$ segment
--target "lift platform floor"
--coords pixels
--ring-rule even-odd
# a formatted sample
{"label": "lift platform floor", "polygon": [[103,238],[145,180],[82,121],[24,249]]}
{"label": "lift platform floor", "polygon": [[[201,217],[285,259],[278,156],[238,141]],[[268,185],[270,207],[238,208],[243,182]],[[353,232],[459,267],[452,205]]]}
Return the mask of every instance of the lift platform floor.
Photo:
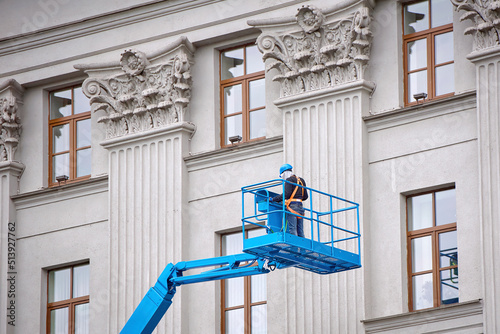
{"label": "lift platform floor", "polygon": [[251,254],[279,263],[281,268],[288,267],[295,267],[320,274],[329,274],[357,268],[361,267],[360,256],[357,254],[315,241],[282,232],[278,232],[250,238],[244,240],[243,248],[243,252]]}

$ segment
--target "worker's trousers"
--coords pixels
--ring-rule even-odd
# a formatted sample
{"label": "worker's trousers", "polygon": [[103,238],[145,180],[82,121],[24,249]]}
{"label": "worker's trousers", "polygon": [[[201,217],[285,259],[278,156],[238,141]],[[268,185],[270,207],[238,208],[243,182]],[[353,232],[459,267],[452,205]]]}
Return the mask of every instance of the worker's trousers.
{"label": "worker's trousers", "polygon": [[[287,233],[288,233],[299,236],[300,237],[304,237],[303,223],[303,219],[291,213],[287,213],[286,216],[287,229]],[[291,209],[300,214],[303,215],[305,211],[301,202],[291,202],[290,205],[289,205]]]}

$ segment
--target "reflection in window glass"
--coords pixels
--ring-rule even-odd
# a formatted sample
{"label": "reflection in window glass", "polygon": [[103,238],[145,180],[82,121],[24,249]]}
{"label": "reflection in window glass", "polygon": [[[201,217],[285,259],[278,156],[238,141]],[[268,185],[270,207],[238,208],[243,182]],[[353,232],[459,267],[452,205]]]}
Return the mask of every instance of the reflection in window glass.
{"label": "reflection in window glass", "polygon": [[92,145],[91,144],[91,120],[89,119],[84,119],[86,120],[78,121],[77,124],[77,146],[75,147],[79,148]]}
{"label": "reflection in window glass", "polygon": [[413,277],[413,309],[418,310],[433,307],[433,284],[432,275],[430,272],[429,274],[419,275]]}
{"label": "reflection in window glass", "polygon": [[458,269],[456,268],[454,269],[444,270],[440,272],[440,278],[441,300],[442,304],[446,304],[457,303],[459,299],[458,274]]}
{"label": "reflection in window glass", "polygon": [[52,130],[53,148],[53,153],[57,153],[65,151],[68,151],[70,147],[70,128],[69,124],[62,124],[64,125],[54,126]]}
{"label": "reflection in window glass", "polygon": [[427,66],[427,39],[424,38],[419,40],[408,42],[407,46],[408,48],[408,71],[412,71],[417,69],[426,68]]}
{"label": "reflection in window glass", "polygon": [[432,239],[430,235],[425,237],[412,239],[412,257],[413,273],[430,270],[432,269]]}
{"label": "reflection in window glass", "polygon": [[439,233],[439,244],[440,266],[441,268],[445,267],[454,266],[458,264],[457,241],[457,230],[443,233]]}
{"label": "reflection in window glass", "polygon": [[408,75],[408,94],[409,92],[408,99],[411,103],[412,102],[416,101],[413,96],[414,95],[420,93],[428,93],[427,84],[427,71],[425,70],[426,71],[421,71],[412,73]]}
{"label": "reflection in window glass", "polygon": [[259,48],[255,45],[256,46],[250,46],[246,48],[246,57],[247,61],[246,74],[249,74],[265,70],[265,65],[262,59],[262,55],[258,49]]}
{"label": "reflection in window glass", "polygon": [[222,52],[221,59],[221,80],[229,79],[240,76],[244,75],[244,51],[243,47],[238,49]]}
{"label": "reflection in window glass", "polygon": [[249,86],[249,96],[250,94],[249,103],[250,109],[254,109],[265,106],[265,84],[264,79],[260,79],[258,80],[250,81]]}
{"label": "reflection in window glass", "polygon": [[454,92],[454,63],[447,65],[436,67],[435,73],[436,81],[436,96],[442,95]]}
{"label": "reflection in window glass", "polygon": [[254,334],[267,334],[267,307],[266,303],[261,305],[253,306],[251,307],[252,329],[251,333]]}
{"label": "reflection in window glass", "polygon": [[408,208],[409,212],[408,217],[408,230],[411,231],[425,228],[432,227],[432,194],[426,194],[424,195],[416,196],[408,198]]}
{"label": "reflection in window glass", "polygon": [[453,21],[453,6],[450,0],[431,0],[431,27],[433,28],[452,23]]}
{"label": "reflection in window glass", "polygon": [[406,6],[405,5],[404,18],[404,33],[409,34],[425,30],[429,28],[429,7],[428,1],[424,1]]}
{"label": "reflection in window glass", "polygon": [[50,96],[50,118],[51,120],[72,115],[72,95],[71,90],[66,90],[58,92],[52,93]]}
{"label": "reflection in window glass", "polygon": [[225,115],[241,112],[242,110],[242,85],[234,85],[236,86],[224,87],[224,97]]}

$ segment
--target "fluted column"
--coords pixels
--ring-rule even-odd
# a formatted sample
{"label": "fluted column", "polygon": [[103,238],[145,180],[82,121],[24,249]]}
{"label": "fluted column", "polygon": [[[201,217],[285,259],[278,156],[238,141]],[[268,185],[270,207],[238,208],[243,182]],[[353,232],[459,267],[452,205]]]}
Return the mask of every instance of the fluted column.
{"label": "fluted column", "polygon": [[[75,66],[89,74],[82,87],[85,94],[89,97],[93,112],[99,113],[99,122],[106,133],[106,140],[100,144],[108,150],[109,164],[109,225],[110,231],[109,246],[110,258],[109,286],[110,292],[108,333],[118,333],[122,328],[150,287],[154,285],[159,276],[168,263],[176,263],[182,260],[183,230],[187,220],[185,209],[187,205],[187,170],[183,159],[188,153],[189,140],[194,132],[195,126],[187,121],[191,88],[190,68],[192,63],[194,48],[186,38],[181,38],[165,48],[149,55],[137,50],[125,50],[119,62]],[[157,333],[181,333],[183,327],[181,322],[182,294],[180,290],[174,298],[175,302],[157,328]]]}
{"label": "fluted column", "polygon": [[[367,179],[366,138],[367,134],[362,115],[368,115],[370,95],[374,88],[373,84],[365,80],[365,72],[369,59],[371,42],[370,21],[371,1],[353,1],[332,4],[330,8],[320,9],[308,4],[298,8],[296,17],[248,22],[262,30],[258,45],[266,62],[267,73],[281,86],[280,98],[274,102],[283,111],[284,162],[292,163],[295,172],[304,177],[310,187],[360,203],[360,217],[361,231],[363,235],[365,186]],[[268,322],[269,332],[304,333],[358,333],[364,331],[360,321],[364,316],[364,285],[362,268],[332,275],[319,275],[297,269],[289,269],[278,274],[284,283],[277,286],[286,301],[286,310],[269,315],[273,318],[285,319],[284,322]],[[354,224],[340,218],[344,227],[350,230],[358,230]],[[274,298],[268,301],[270,311],[282,307],[282,303],[272,305]],[[323,203],[312,203],[317,209]]]}

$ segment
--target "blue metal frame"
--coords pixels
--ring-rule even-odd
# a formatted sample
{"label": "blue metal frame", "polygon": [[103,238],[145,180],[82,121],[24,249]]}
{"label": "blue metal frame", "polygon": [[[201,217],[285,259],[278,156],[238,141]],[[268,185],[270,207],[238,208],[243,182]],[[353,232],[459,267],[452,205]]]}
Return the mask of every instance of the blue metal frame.
{"label": "blue metal frame", "polygon": [[[359,204],[348,200],[307,187],[295,184],[294,185],[308,190],[309,198],[306,203],[305,213],[303,217],[286,210],[285,202],[278,205],[269,199],[277,195],[276,190],[284,192],[286,183],[293,184],[287,180],[276,179],[247,186],[242,188],[242,228],[244,232],[246,225],[266,228],[268,235],[244,239],[244,247],[243,251],[278,263],[278,268],[292,266],[322,274],[327,274],[361,267],[360,254],[359,211]],[[293,215],[304,219],[304,227],[306,231],[306,221],[310,222],[308,238],[302,238],[286,233],[286,227],[284,223],[287,215]],[[343,215],[347,218],[347,213],[351,213],[351,223],[354,227],[352,231],[334,224],[334,218]],[[245,209],[248,196],[253,203],[253,209],[250,213],[246,213]],[[327,204],[327,210],[321,211],[315,209],[314,205],[319,206],[319,202]],[[323,228],[329,229],[329,240],[321,240],[326,237],[319,232]]]}

